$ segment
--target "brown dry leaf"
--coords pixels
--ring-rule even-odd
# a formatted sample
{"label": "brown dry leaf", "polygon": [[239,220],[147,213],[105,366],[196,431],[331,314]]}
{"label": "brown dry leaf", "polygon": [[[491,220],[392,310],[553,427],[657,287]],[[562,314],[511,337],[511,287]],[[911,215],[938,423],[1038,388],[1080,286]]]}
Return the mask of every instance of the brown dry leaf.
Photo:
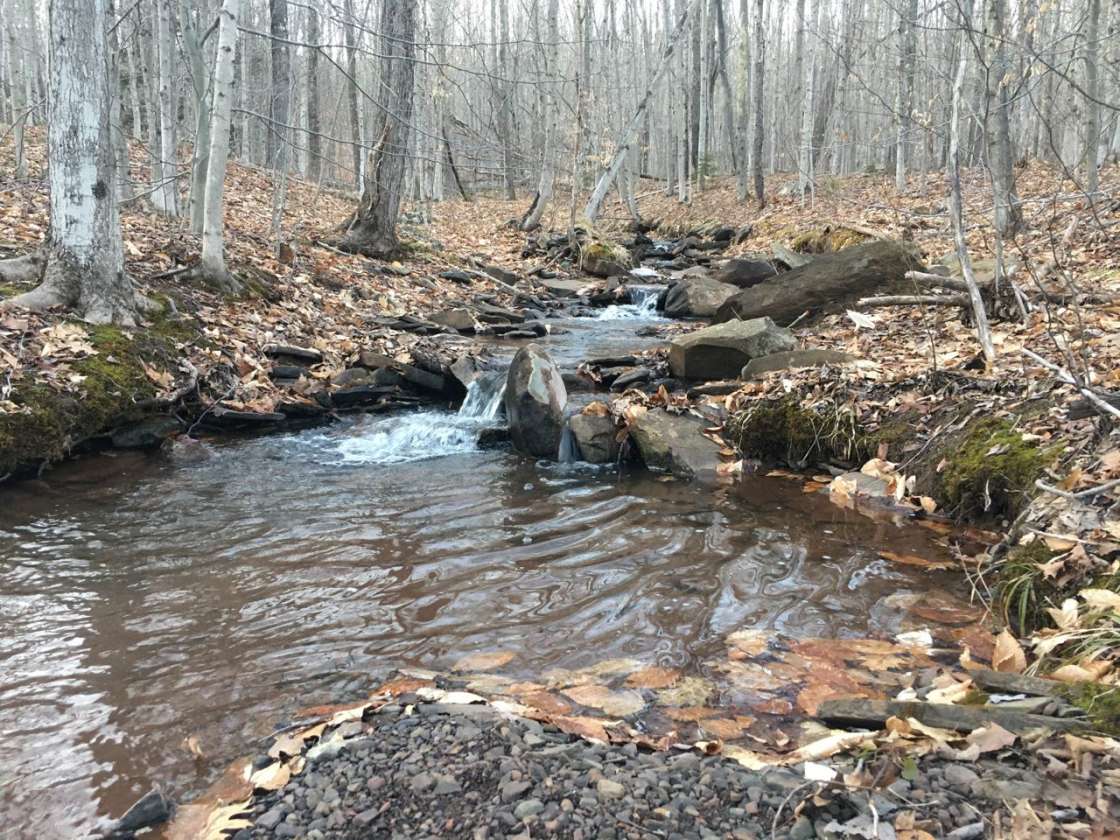
{"label": "brown dry leaf", "polygon": [[744,716],[738,716],[734,719],[722,718],[709,718],[701,720],[698,725],[704,733],[712,735],[721,740],[733,740],[742,736],[743,732],[754,723],[754,719]]}
{"label": "brown dry leaf", "polygon": [[566,715],[572,710],[572,706],[555,695],[545,690],[539,690],[516,695],[523,704],[537,709],[549,715]]}
{"label": "brown dry leaf", "polygon": [[223,837],[225,828],[251,827],[251,823],[235,826],[239,815],[249,810],[249,799],[254,788],[250,781],[251,763],[245,758],[230,765],[219,779],[199,798],[177,809],[175,816],[165,831],[166,840],[206,840]]}
{"label": "brown dry leaf", "polygon": [[642,710],[646,704],[639,692],[631,690],[613,690],[601,685],[585,685],[565,689],[562,693],[581,705],[598,709],[614,717],[626,717]]}
{"label": "brown dry leaf", "polygon": [[633,688],[646,688],[655,689],[668,688],[677,682],[680,677],[680,671],[676,669],[666,668],[658,666],[651,666],[630,674],[625,681],[626,686]]}
{"label": "brown dry leaf", "polygon": [[1047,535],[1042,538],[1047,547],[1056,552],[1063,552],[1071,550],[1078,545],[1077,539],[1072,537],[1053,535]]}
{"label": "brown dry leaf", "polygon": [[723,714],[722,710],[705,707],[670,707],[663,710],[665,715],[674,721],[683,722],[696,722]]}
{"label": "brown dry leaf", "polygon": [[458,660],[453,666],[453,670],[457,672],[483,672],[497,669],[509,663],[516,655],[511,651],[493,651],[491,652],[479,652],[467,655]]}
{"label": "brown dry leaf", "polygon": [[199,737],[194,734],[183,739],[181,746],[196,759],[202,759],[205,757],[200,745]]}
{"label": "brown dry leaf", "polygon": [[923,510],[928,514],[934,513],[937,509],[937,502],[933,499],[927,496],[919,496],[918,501]]}
{"label": "brown dry leaf", "polygon": [[396,696],[414,692],[423,687],[427,687],[433,685],[432,680],[409,677],[399,677],[383,684],[376,689],[371,696],[383,695]]}
{"label": "brown dry leaf", "polygon": [[767,650],[772,634],[762,630],[748,628],[731,633],[726,640],[727,644],[732,648],[731,654],[732,658],[737,658],[733,655],[738,652],[747,658],[752,658],[761,654]]}
{"label": "brown dry leaf", "polygon": [[1087,588],[1089,589],[1082,589],[1078,594],[1081,599],[1090,607],[1107,609],[1120,611],[1120,593],[1105,589]]}
{"label": "brown dry leaf", "polygon": [[291,777],[291,769],[286,762],[277,761],[252,773],[249,780],[254,789],[272,791],[280,788],[287,784]]}
{"label": "brown dry leaf", "polygon": [[302,752],[305,741],[320,737],[326,728],[326,723],[322,722],[315,725],[299,731],[283,734],[276,739],[268,751],[268,755],[273,758],[279,758],[283,755],[297,756]]}
{"label": "brown dry leaf", "polygon": [[886,551],[879,551],[879,556],[890,561],[904,565],[914,566],[936,570],[940,570],[953,568],[956,564],[947,560],[932,560],[912,554],[905,554]]}
{"label": "brown dry leaf", "polygon": [[1017,739],[1016,735],[1004,729],[997,724],[992,723],[987,726],[975,729],[967,737],[968,743],[976,745],[981,753],[985,753],[1007,748],[1013,745]]}
{"label": "brown dry leaf", "polygon": [[1027,664],[1025,654],[1022,648],[1009,631],[1004,630],[996,637],[995,648],[992,661],[992,669],[998,672],[1011,673],[1022,673]]}
{"label": "brown dry leaf", "polygon": [[567,733],[576,735],[584,739],[608,743],[610,738],[605,726],[609,721],[583,716],[555,716],[550,721],[561,730]]}

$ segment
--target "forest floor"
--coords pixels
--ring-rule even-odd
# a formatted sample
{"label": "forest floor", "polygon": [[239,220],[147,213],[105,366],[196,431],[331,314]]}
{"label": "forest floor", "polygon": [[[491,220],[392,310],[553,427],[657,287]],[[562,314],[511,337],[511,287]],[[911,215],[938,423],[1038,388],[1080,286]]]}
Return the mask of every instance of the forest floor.
{"label": "forest floor", "polygon": [[[1110,167],[1101,180],[1107,198],[1091,204],[1059,171],[1036,163],[1018,172],[1025,231],[1004,247],[1030,311],[1024,318],[1009,296],[994,311],[995,364],[978,364],[975,332],[955,307],[893,307],[855,316],[841,311],[794,327],[802,345],[852,352],[858,365],[772,372],[715,397],[636,389],[615,400],[615,413],[662,404],[680,412],[706,404],[728,420],[710,431],[722,440],[728,474],[752,470],[758,422],[765,421],[770,455],[805,437],[828,442],[786,466],[810,490],[829,491],[835,502],[918,519],[936,529],[972,522],[974,539],[956,543],[961,570],[974,582],[978,603],[964,615],[945,605],[925,607],[952,646],[952,659],[930,661],[913,640],[823,649],[743,636],[728,643],[727,674],[804,715],[814,715],[823,701],[847,694],[935,699],[959,709],[987,698],[995,671],[1032,711],[1086,708],[1098,726],[1117,726],[1120,632],[1120,424],[1085,406],[1078,387],[1025,352],[1030,350],[1103,392],[1120,391],[1120,168]],[[344,389],[338,378],[368,351],[413,364],[439,350],[408,321],[453,308],[514,307],[548,292],[532,274],[544,261],[523,256],[527,237],[512,226],[525,204],[481,196],[432,206],[430,223],[405,220],[406,250],[396,263],[376,262],[340,253],[329,245],[355,197],[293,179],[288,186],[281,250],[271,241],[272,174],[233,164],[227,186],[227,260],[251,291],[235,300],[189,284],[182,271],[198,254],[198,241],[183,224],[129,204],[122,213],[127,270],[145,293],[164,303],[164,313],[138,330],[83,326],[59,314],[0,313],[0,475],[46,464],[154,411],[175,416],[181,430],[209,416],[303,418],[316,411],[316,394]],[[632,801],[642,768],[626,746],[664,749],[683,742],[736,759],[753,773],[773,764],[795,769],[797,785],[756,794],[757,779],[705,781],[673,776],[665,807],[692,822],[665,822],[663,836],[732,832],[732,826],[705,822],[711,803],[680,800],[676,788],[716,784],[719,814],[753,801],[744,831],[806,837],[839,819],[834,836],[1050,835],[1086,836],[1120,816],[1112,790],[1120,780],[1120,740],[1101,735],[930,723],[912,709],[892,709],[869,734],[817,728],[761,744],[744,719],[697,698],[677,703],[679,728],[648,731],[627,717],[635,692],[679,690],[682,677],[627,665],[587,675],[554,675],[513,691],[508,681],[432,674],[405,675],[358,705],[309,715],[300,737],[257,766],[255,813],[274,813],[279,789],[323,744],[369,735],[400,705],[486,703],[515,718],[546,725],[545,742],[558,732],[618,746],[575,763],[580,789],[624,776],[621,804],[570,802],[599,837],[608,811],[618,837],[646,817]],[[807,206],[788,191],[789,178],[772,177],[766,211],[738,202],[733,182],[718,180],[684,207],[658,189],[639,196],[643,215],[658,222],[655,235],[675,238],[719,224],[751,230],[723,256],[764,252],[811,232],[823,248],[832,234],[912,238],[932,263],[953,249],[941,178],[913,178],[906,196],[895,196],[892,177],[872,174],[825,180]],[[41,143],[31,142],[31,180],[0,182],[0,257],[35,249],[46,233],[48,200]],[[520,792],[542,804],[485,811],[485,826],[534,837],[566,808],[531,787]],[[995,248],[983,172],[965,177],[972,258],[990,261]],[[470,738],[465,750],[525,750],[525,723]],[[318,358],[292,382],[274,378],[277,345],[313,350]],[[248,794],[243,780],[207,801],[208,814],[234,827]],[[1023,785],[990,790],[985,815],[966,803],[998,757],[1002,781]],[[820,464],[836,458],[880,483],[867,500],[864,485],[822,474]],[[347,819],[392,799],[344,789]],[[619,204],[608,204],[600,232],[624,237],[627,222]],[[388,780],[397,800],[427,794],[410,780]],[[486,785],[506,785],[539,771],[511,766]],[[275,825],[296,824],[286,814],[317,808],[296,793]],[[545,226],[567,227],[567,198],[560,199]],[[806,674],[851,673],[830,691]],[[549,263],[551,270],[600,286],[573,266]],[[487,675],[500,667],[501,656],[463,670]],[[385,771],[364,753],[360,772],[373,779]],[[1056,677],[1036,695],[1025,672]],[[0,172],[14,172],[8,146],[0,150]],[[954,804],[939,807],[933,779]],[[306,817],[334,820],[334,807]],[[145,180],[139,157],[131,174]],[[0,287],[1,298],[24,290]]]}

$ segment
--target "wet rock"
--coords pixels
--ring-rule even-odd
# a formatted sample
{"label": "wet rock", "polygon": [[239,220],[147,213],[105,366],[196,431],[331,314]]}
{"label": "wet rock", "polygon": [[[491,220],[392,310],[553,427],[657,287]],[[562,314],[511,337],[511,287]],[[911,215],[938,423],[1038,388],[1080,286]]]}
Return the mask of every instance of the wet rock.
{"label": "wet rock", "polygon": [[128,836],[142,829],[165,822],[170,817],[174,804],[158,790],[153,789],[136,801],[112,827],[108,836],[113,837]]}
{"label": "wet rock", "polygon": [[682,278],[667,287],[662,308],[668,317],[712,317],[724,303],[739,291],[738,287],[707,277]]}
{"label": "wet rock", "polygon": [[443,376],[396,360],[386,355],[370,351],[363,351],[359,354],[358,365],[374,371],[387,369],[397,374],[404,380],[424,390],[442,393],[447,391],[447,383]]}
{"label": "wet rock", "polygon": [[776,269],[770,262],[756,259],[746,259],[736,258],[728,261],[716,271],[714,277],[717,281],[735,286],[739,288],[748,288],[762,282],[777,273]]}
{"label": "wet rock", "polygon": [[580,292],[584,290],[588,285],[586,280],[581,280],[561,278],[548,278],[541,281],[545,289],[552,295],[559,298],[573,298],[578,297]]}
{"label": "wet rock", "polygon": [[559,370],[545,351],[535,344],[530,344],[519,350],[509,368],[504,402],[513,444],[521,452],[539,457],[556,458],[564,426],[564,411],[567,401],[567,393]]}
{"label": "wet rock", "polygon": [[617,440],[617,430],[614,420],[604,412],[605,406],[601,403],[594,403],[579,414],[573,415],[569,420],[569,426],[578,446],[582,460],[591,463],[613,463],[618,457],[619,444]]}
{"label": "wet rock", "polygon": [[198,422],[202,425],[223,430],[246,430],[274,425],[285,420],[285,415],[277,412],[259,412],[235,410],[219,405],[214,407]]}
{"label": "wet rock", "polygon": [[154,416],[115,430],[111,433],[111,440],[114,447],[121,449],[144,449],[157,448],[167,439],[183,431],[183,425],[175,417],[161,416]]}
{"label": "wet rock", "polygon": [[276,410],[281,413],[289,420],[310,420],[322,417],[326,412],[325,407],[315,402],[295,400],[277,402]]}
{"label": "wet rock", "polygon": [[520,276],[514,272],[497,265],[491,264],[481,265],[481,270],[491,277],[497,280],[511,285],[516,283],[520,280]]}
{"label": "wet rock", "polygon": [[952,787],[963,788],[967,791],[980,777],[976,772],[967,767],[962,764],[948,764],[944,770],[943,776],[946,783]]}
{"label": "wet rock", "polygon": [[282,344],[270,344],[263,348],[264,355],[282,362],[305,366],[319,364],[323,359],[322,353],[316,349]]}
{"label": "wet rock", "polygon": [[297,380],[306,372],[307,368],[299,365],[287,364],[277,364],[275,363],[270,366],[269,375],[270,379],[274,381],[292,381]]}
{"label": "wet rock", "polygon": [[508,309],[485,302],[481,302],[476,305],[476,308],[479,320],[490,323],[499,323],[503,322],[516,323],[522,323],[526,321],[526,317],[523,313]]}
{"label": "wet rock", "polygon": [[730,321],[680,336],[671,342],[669,352],[669,364],[673,375],[681,378],[710,380],[736,377],[750,360],[775,353],[792,350],[796,347],[796,340],[790,330],[778,326],[769,318],[759,318],[746,321]]}
{"label": "wet rock", "polygon": [[440,277],[460,284],[469,285],[473,280],[472,275],[460,270],[448,270],[440,273]]}
{"label": "wet rock", "polygon": [[461,333],[473,333],[476,328],[474,317],[468,309],[461,308],[437,311],[431,315],[430,320],[435,323],[455,330]]}
{"label": "wet rock", "polygon": [[740,378],[746,381],[755,378],[766,372],[806,367],[816,367],[827,364],[832,365],[846,364],[856,361],[857,357],[844,352],[826,349],[805,349],[779,352],[752,359],[741,369]]}
{"label": "wet rock", "polygon": [[371,384],[372,374],[370,370],[360,367],[346,369],[332,377],[331,382],[334,386],[346,387]]}
{"label": "wet rock", "polygon": [[651,469],[668,471],[683,478],[713,478],[720,463],[719,446],[701,434],[707,422],[693,415],[674,415],[660,409],[650,409],[630,423],[630,435],[637,447],[645,464]]}
{"label": "wet rock", "polygon": [[621,392],[628,388],[641,383],[650,381],[653,377],[653,371],[645,367],[638,367],[626,371],[615,377],[610,386],[611,391]]}

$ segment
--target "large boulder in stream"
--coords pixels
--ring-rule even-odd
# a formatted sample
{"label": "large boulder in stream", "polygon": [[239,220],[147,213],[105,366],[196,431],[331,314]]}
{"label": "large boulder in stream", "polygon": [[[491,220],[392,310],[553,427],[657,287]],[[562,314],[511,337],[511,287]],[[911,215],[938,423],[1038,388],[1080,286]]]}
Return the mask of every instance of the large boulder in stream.
{"label": "large boulder in stream", "polygon": [[759,318],[746,321],[735,321],[719,324],[677,337],[671,343],[669,349],[669,363],[672,374],[680,379],[701,380],[717,380],[737,377],[744,366],[753,359],[795,349],[797,340],[789,329],[777,326],[770,318]]}
{"label": "large boulder in stream", "polygon": [[663,307],[665,315],[671,317],[712,317],[724,303],[739,291],[738,287],[704,276],[693,276],[679,279],[666,289]]}
{"label": "large boulder in stream", "polygon": [[720,464],[719,446],[701,433],[709,424],[701,418],[690,414],[675,415],[661,409],[650,409],[630,421],[629,434],[636,445],[644,463],[650,469],[667,471],[679,477],[690,479],[713,479],[718,475],[717,470]]}
{"label": "large boulder in stream", "polygon": [[619,448],[618,433],[615,422],[609,414],[606,405],[601,402],[593,402],[580,413],[574,415],[569,418],[569,426],[578,446],[581,459],[589,463],[612,463],[617,460]]}
{"label": "large boulder in stream", "polygon": [[734,258],[723,264],[714,275],[716,280],[740,288],[748,288],[758,284],[777,274],[775,267],[768,261],[760,259]]}
{"label": "large boulder in stream", "polygon": [[520,452],[538,457],[556,458],[565,423],[564,411],[567,401],[567,392],[559,369],[545,351],[536,344],[528,344],[517,352],[508,371],[504,402],[513,445]]}
{"label": "large boulder in stream", "polygon": [[922,267],[916,249],[911,244],[899,241],[876,240],[829,254],[822,254],[806,264],[739,291],[720,305],[714,319],[718,323],[739,319],[769,317],[782,324],[789,324],[806,312],[813,314],[841,310],[849,306],[858,298],[892,289],[903,283],[906,271]]}

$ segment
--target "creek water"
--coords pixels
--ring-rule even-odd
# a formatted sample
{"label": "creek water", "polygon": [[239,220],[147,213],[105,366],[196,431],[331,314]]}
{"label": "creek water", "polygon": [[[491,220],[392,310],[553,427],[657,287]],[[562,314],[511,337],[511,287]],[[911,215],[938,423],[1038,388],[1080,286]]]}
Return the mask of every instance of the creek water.
{"label": "creek water", "polygon": [[[623,655],[697,671],[726,634],[743,626],[770,628],[795,636],[853,636],[896,633],[901,617],[889,598],[896,593],[954,586],[952,576],[887,564],[878,551],[937,553],[927,532],[870,521],[777,478],[747,477],[734,486],[702,489],[641,471],[530,461],[504,450],[479,451],[476,430],[494,422],[501,384],[489,381],[474,389],[463,411],[352,417],[332,426],[272,436],[194,444],[190,458],[117,453],[81,459],[0,491],[0,734],[5,758],[0,776],[0,826],[15,837],[85,836],[156,783],[178,799],[200,791],[234,756],[259,752],[259,739],[295,708],[367,691],[395,666],[448,667],[463,654],[485,650],[513,651],[510,671],[531,676],[553,666],[576,667]],[[640,301],[626,318],[568,321],[567,332],[544,341],[562,362],[642,346],[633,331],[646,323]],[[205,757],[195,760],[181,744],[193,736]]]}

